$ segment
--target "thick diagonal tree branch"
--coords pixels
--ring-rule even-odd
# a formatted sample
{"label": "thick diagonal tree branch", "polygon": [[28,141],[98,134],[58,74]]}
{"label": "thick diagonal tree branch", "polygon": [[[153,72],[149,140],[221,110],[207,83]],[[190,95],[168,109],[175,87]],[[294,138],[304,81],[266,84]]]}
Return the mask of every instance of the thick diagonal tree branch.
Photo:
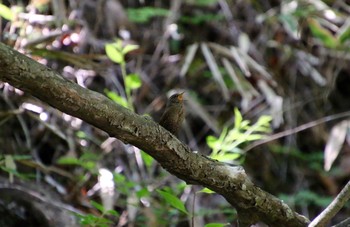
{"label": "thick diagonal tree branch", "polygon": [[209,159],[198,153],[194,153],[184,144],[154,121],[136,114],[116,104],[103,95],[81,87],[75,83],[64,78],[57,73],[5,45],[0,42],[0,81],[6,82],[32,95],[58,109],[66,113],[79,118],[107,132],[111,137],[115,137],[122,141],[133,145],[145,151],[159,162],[161,166],[174,175],[188,183],[201,185],[209,188],[225,197],[227,201],[237,209],[242,226],[248,226],[259,221],[264,222],[270,226],[307,226],[309,220],[291,210],[288,206],[278,199],[257,187],[250,181],[241,167],[233,167]]}

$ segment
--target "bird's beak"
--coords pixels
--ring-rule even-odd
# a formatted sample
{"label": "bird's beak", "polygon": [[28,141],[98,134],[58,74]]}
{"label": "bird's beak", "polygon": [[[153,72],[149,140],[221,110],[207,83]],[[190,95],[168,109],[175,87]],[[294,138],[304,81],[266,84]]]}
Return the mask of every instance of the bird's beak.
{"label": "bird's beak", "polygon": [[178,99],[179,101],[183,101],[183,96],[185,92],[183,92],[178,95]]}

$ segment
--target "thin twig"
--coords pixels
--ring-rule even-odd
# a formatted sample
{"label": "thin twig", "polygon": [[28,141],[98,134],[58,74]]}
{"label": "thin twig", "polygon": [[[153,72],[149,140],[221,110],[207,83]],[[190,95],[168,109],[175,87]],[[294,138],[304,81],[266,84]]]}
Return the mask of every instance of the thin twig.
{"label": "thin twig", "polygon": [[321,227],[326,225],[330,220],[330,219],[334,217],[338,212],[346,203],[350,198],[350,181],[349,181],[342,190],[337,196],[326,209],[311,222],[308,227]]}
{"label": "thin twig", "polygon": [[340,113],[321,118],[317,120],[301,125],[295,128],[278,133],[272,135],[266,139],[253,143],[243,150],[246,152],[256,147],[261,145],[272,141],[283,137],[288,136],[307,129],[323,123],[341,118],[350,116],[350,111]]}

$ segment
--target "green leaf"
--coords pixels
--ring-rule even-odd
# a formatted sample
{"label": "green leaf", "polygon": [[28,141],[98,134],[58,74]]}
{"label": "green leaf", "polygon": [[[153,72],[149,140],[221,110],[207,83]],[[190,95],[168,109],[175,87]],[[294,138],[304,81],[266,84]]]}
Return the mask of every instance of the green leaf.
{"label": "green leaf", "polygon": [[224,16],[221,14],[209,13],[205,13],[207,14],[202,14],[187,16],[181,16],[179,20],[181,21],[179,22],[190,24],[199,25],[202,23],[208,22],[219,21],[224,19]]}
{"label": "green leaf", "polygon": [[121,183],[125,183],[125,179],[126,180],[125,176],[119,173],[114,173],[114,182],[118,184]]}
{"label": "green leaf", "polygon": [[80,165],[86,169],[91,171],[92,170],[96,167],[96,162],[94,161],[86,161],[84,162],[80,161]]}
{"label": "green leaf", "polygon": [[141,151],[141,156],[146,166],[149,167],[154,163],[154,161],[153,157],[149,155],[143,151]]}
{"label": "green leaf", "polygon": [[109,98],[118,104],[126,108],[128,108],[128,104],[127,100],[123,97],[120,96],[114,92],[106,90],[105,91],[105,92]]}
{"label": "green leaf", "polygon": [[136,195],[139,199],[143,197],[149,197],[150,193],[147,188],[143,188],[139,190],[136,192]]}
{"label": "green leaf", "polygon": [[16,165],[12,156],[13,155],[5,155],[5,164],[6,168],[14,170],[16,170]]}
{"label": "green leaf", "polygon": [[157,190],[157,191],[166,201],[168,203],[175,208],[185,213],[186,214],[188,214],[188,212],[185,207],[183,202],[179,199],[173,195],[171,193],[160,190]]}
{"label": "green leaf", "polygon": [[32,157],[29,155],[12,155],[12,158],[15,160],[30,160]]}
{"label": "green leaf", "polygon": [[211,191],[213,190],[206,188],[201,189],[203,190],[198,191],[198,193],[203,193],[212,194],[217,192]]}
{"label": "green leaf", "polygon": [[271,120],[272,122],[272,117],[270,116],[264,115],[260,117],[259,118],[256,124],[259,125],[265,126],[269,127],[270,125]]}
{"label": "green leaf", "polygon": [[90,203],[91,205],[102,213],[104,213],[105,209],[104,209],[103,205],[100,204],[94,201],[90,201]]}
{"label": "green leaf", "polygon": [[149,21],[152,17],[161,16],[166,16],[169,14],[169,10],[160,8],[150,7],[142,7],[140,8],[128,8],[127,11],[128,18],[133,22],[140,23],[145,23]]}
{"label": "green leaf", "polygon": [[105,50],[108,57],[109,58],[114,62],[119,64],[123,64],[125,63],[124,58],[124,56],[122,52],[116,49],[115,44],[106,44],[105,46]]}
{"label": "green leaf", "polygon": [[227,223],[209,223],[204,226],[205,227],[222,227],[229,226],[229,224]]}
{"label": "green leaf", "polygon": [[9,7],[6,6],[2,4],[0,4],[0,16],[10,21],[12,21],[14,18],[14,14]]}
{"label": "green leaf", "polygon": [[350,27],[349,25],[346,29],[342,29],[341,33],[338,34],[338,39],[341,44],[343,44],[350,39]]}
{"label": "green leaf", "polygon": [[112,215],[116,217],[119,217],[119,213],[117,211],[113,210],[109,210],[105,213]]}
{"label": "green leaf", "polygon": [[123,48],[122,52],[124,55],[130,52],[139,48],[139,45],[127,45]]}
{"label": "green leaf", "polygon": [[237,159],[241,157],[243,155],[239,153],[233,153],[228,152],[224,153],[219,153],[218,155],[212,156],[210,157],[218,161],[225,162],[232,162],[232,161]]}
{"label": "green leaf", "polygon": [[317,21],[313,19],[310,19],[308,20],[310,29],[313,35],[320,40],[323,44],[325,46],[329,48],[336,48],[338,44],[337,39],[327,30],[322,27]]}
{"label": "green leaf", "polygon": [[235,122],[234,126],[236,129],[240,128],[240,126],[242,122],[243,118],[238,108],[235,108],[234,110],[235,118]]}
{"label": "green leaf", "polygon": [[195,3],[196,5],[203,6],[209,6],[217,3],[219,1],[217,0],[196,0]]}
{"label": "green leaf", "polygon": [[297,18],[290,14],[281,14],[279,17],[279,18],[282,22],[286,30],[290,31],[291,35],[292,33],[294,37],[296,37],[298,32],[298,22]]}
{"label": "green leaf", "polygon": [[206,141],[208,146],[212,149],[216,148],[219,144],[218,142],[218,138],[214,136],[209,135],[209,136],[206,137]]}
{"label": "green leaf", "polygon": [[135,89],[139,88],[142,84],[142,82],[138,74],[130,74],[125,77],[125,86],[129,88],[130,89]]}
{"label": "green leaf", "polygon": [[76,131],[76,136],[81,139],[86,139],[88,137],[84,131],[78,131],[77,133]]}
{"label": "green leaf", "polygon": [[121,39],[116,39],[116,42],[112,43],[112,44],[116,49],[118,51],[122,53],[123,45],[123,43]]}
{"label": "green leaf", "polygon": [[70,157],[62,157],[60,158],[59,158],[57,162],[58,164],[73,165],[77,165],[81,162],[76,158]]}

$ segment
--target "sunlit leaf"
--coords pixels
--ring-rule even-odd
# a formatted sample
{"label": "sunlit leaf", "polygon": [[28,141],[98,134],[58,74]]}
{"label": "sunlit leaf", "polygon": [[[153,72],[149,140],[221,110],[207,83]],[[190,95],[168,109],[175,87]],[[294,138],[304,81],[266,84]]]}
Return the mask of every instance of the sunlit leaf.
{"label": "sunlit leaf", "polygon": [[87,138],[87,134],[83,131],[82,132],[81,130],[76,133],[76,134],[78,138],[82,139],[86,139]]}
{"label": "sunlit leaf", "polygon": [[130,52],[139,48],[139,46],[137,45],[127,45],[123,48],[122,52],[124,55]]}
{"label": "sunlit leaf", "polygon": [[234,127],[237,128],[239,128],[243,119],[243,118],[239,110],[237,109],[239,108],[235,108],[234,110],[235,118],[235,123]]}
{"label": "sunlit leaf", "polygon": [[114,43],[112,43],[112,46],[118,51],[122,53],[123,45],[123,43],[121,39],[116,39]]}
{"label": "sunlit leaf", "polygon": [[114,92],[106,90],[105,91],[105,92],[109,98],[118,104],[126,108],[128,108],[128,104],[127,100],[123,97],[120,96]]}
{"label": "sunlit leaf", "polygon": [[0,16],[10,21],[12,21],[14,18],[14,14],[9,7],[6,6],[2,4],[0,4]]}
{"label": "sunlit leaf", "polygon": [[259,117],[258,122],[258,124],[265,125],[267,124],[268,126],[269,124],[272,120],[272,117],[271,116],[263,115],[264,116]]}
{"label": "sunlit leaf", "polygon": [[125,83],[126,87],[128,87],[130,89],[135,89],[139,88],[142,84],[142,82],[138,74],[130,74],[125,77]]}
{"label": "sunlit leaf", "polygon": [[149,155],[143,151],[141,151],[141,156],[146,166],[149,167],[154,163],[154,161],[153,157]]}
{"label": "sunlit leaf", "polygon": [[123,64],[124,62],[124,57],[123,53],[116,48],[115,45],[111,44],[106,44],[105,46],[105,50],[108,57],[109,58],[114,62],[119,64]]}
{"label": "sunlit leaf", "polygon": [[202,190],[198,191],[198,193],[205,193],[210,194],[217,193],[207,188],[203,188]]}
{"label": "sunlit leaf", "polygon": [[219,155],[213,156],[212,157],[213,159],[224,162],[231,162],[231,161],[239,159],[242,155],[238,153],[231,153],[225,152],[227,153],[220,153]]}
{"label": "sunlit leaf", "polygon": [[219,144],[218,142],[218,138],[217,138],[214,136],[209,135],[209,136],[206,137],[206,141],[208,146],[212,149],[216,148]]}
{"label": "sunlit leaf", "polygon": [[310,29],[313,35],[321,41],[324,45],[325,46],[329,48],[333,48],[337,47],[338,43],[336,38],[327,30],[320,25],[317,21],[313,19],[310,19],[308,20]]}

